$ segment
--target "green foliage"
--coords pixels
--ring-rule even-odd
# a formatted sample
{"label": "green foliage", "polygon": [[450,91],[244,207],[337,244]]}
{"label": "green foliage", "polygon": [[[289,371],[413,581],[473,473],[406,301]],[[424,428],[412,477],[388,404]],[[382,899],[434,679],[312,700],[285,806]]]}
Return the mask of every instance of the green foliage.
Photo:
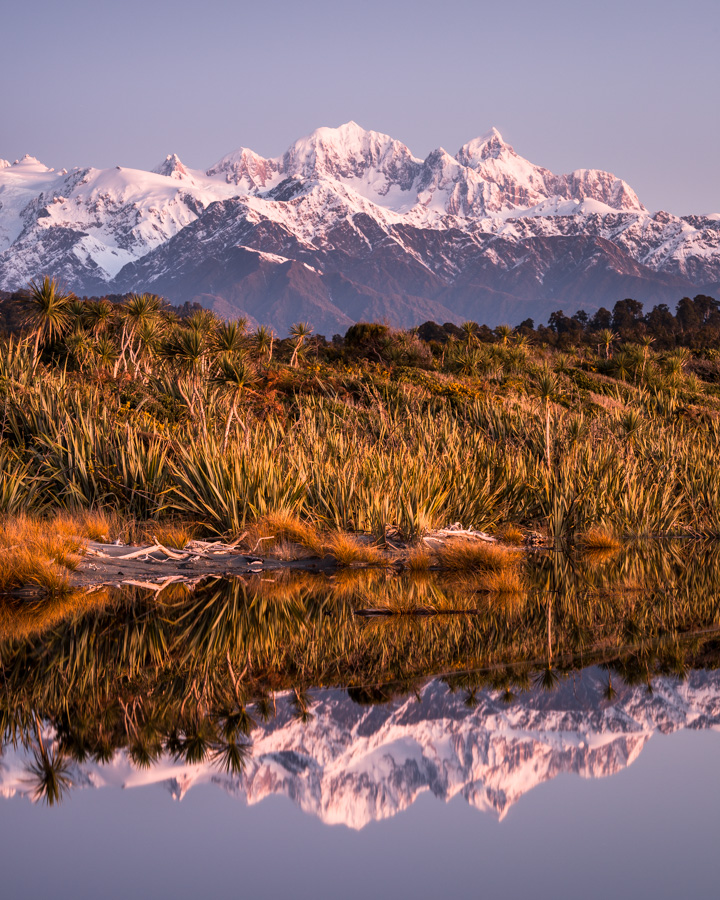
{"label": "green foliage", "polygon": [[205,442],[181,448],[172,466],[172,486],[169,491],[166,507],[193,517],[211,531],[221,534],[239,534],[249,519],[254,519],[282,509],[292,509],[295,513],[303,512],[306,474],[294,467],[284,468],[278,464],[276,453],[278,442],[270,440],[260,452],[251,453],[234,446],[222,454],[219,446],[211,439]]}
{"label": "green foliage", "polygon": [[[35,287],[62,312],[52,327],[66,329],[41,361],[33,351],[41,319],[30,321],[28,340],[0,343],[0,410],[4,445],[0,459],[0,512],[80,510],[108,505],[125,517],[153,520],[180,513],[215,533],[236,533],[260,516],[282,510],[308,518],[321,527],[373,533],[380,538],[393,529],[410,538],[451,521],[486,530],[507,521],[529,526],[544,525],[560,539],[601,521],[621,533],[688,532],[718,534],[719,501],[712,464],[720,449],[720,398],[713,382],[717,365],[686,350],[653,353],[651,342],[617,345],[615,333],[606,333],[608,360],[594,348],[566,347],[563,354],[533,345],[504,326],[494,334],[469,322],[432,355],[416,335],[365,322],[350,328],[345,342],[326,346],[301,322],[284,342],[262,327],[248,337],[245,321],[224,323],[203,309],[182,321],[169,316],[156,296],[132,295],[121,305],[71,300],[52,281]],[[372,345],[378,353],[356,352]]]}
{"label": "green foliage", "polygon": [[390,331],[389,327],[384,324],[359,322],[351,326],[345,334],[345,344],[352,348],[360,348],[364,349],[372,345],[377,346],[384,340],[389,337]]}

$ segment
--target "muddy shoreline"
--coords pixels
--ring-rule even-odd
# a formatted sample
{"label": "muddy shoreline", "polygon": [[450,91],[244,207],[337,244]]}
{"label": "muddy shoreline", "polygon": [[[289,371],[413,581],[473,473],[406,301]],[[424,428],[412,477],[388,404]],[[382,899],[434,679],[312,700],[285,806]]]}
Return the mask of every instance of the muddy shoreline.
{"label": "muddy shoreline", "polygon": [[[190,541],[183,550],[171,549],[159,543],[143,546],[101,543],[90,541],[85,544],[82,558],[78,566],[69,576],[71,586],[77,588],[110,585],[142,585],[153,588],[166,583],[194,584],[207,578],[218,577],[277,573],[284,570],[295,570],[331,574],[343,568],[364,568],[382,565],[387,568],[404,568],[409,558],[408,547],[392,546],[395,556],[389,554],[384,559],[341,563],[334,555],[313,555],[298,547],[299,553],[284,559],[258,556],[234,545],[221,542]],[[425,540],[444,544],[449,536],[472,535],[474,543],[498,545],[495,539],[480,532],[461,532],[455,531],[437,531]],[[521,548],[506,548],[505,552],[519,552]]]}
{"label": "muddy shoreline", "polygon": [[172,551],[152,545],[144,547],[116,545],[89,542],[78,568],[68,576],[73,587],[90,587],[104,585],[127,585],[138,584],[159,585],[165,582],[194,583],[207,578],[256,574],[291,569],[315,572],[332,572],[338,568],[336,560],[332,557],[286,560],[268,559],[237,550],[211,549],[201,553],[190,551]]}

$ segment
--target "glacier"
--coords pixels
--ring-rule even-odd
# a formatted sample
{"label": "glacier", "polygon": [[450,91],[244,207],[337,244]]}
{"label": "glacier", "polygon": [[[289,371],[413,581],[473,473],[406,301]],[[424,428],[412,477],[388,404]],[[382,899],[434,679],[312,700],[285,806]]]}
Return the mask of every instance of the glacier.
{"label": "glacier", "polygon": [[[717,292],[720,281],[720,215],[680,217],[664,211],[649,212],[627,182],[607,172],[589,168],[558,175],[521,157],[495,129],[467,143],[453,155],[440,147],[420,160],[399,140],[349,122],[337,128],[319,128],[275,158],[265,158],[245,147],[226,155],[206,170],[190,169],[173,153],[150,172],[119,166],[54,171],[30,156],[0,166],[0,289],[13,292],[38,275],[53,274],[79,295],[151,290],[175,302],[197,301],[224,316],[246,315],[251,324],[268,323],[283,331],[299,318],[308,318],[318,330],[332,331],[364,318],[386,318],[393,326],[410,327],[428,318],[459,322],[469,318],[488,323],[543,317],[556,308],[592,310],[630,295],[643,302],[677,302],[682,295]],[[311,279],[298,274],[303,263],[315,273]]]}

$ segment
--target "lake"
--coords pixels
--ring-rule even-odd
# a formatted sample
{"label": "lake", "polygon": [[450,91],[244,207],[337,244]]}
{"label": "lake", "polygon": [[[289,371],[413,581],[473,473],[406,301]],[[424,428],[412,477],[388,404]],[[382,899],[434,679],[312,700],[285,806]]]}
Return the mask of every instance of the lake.
{"label": "lake", "polygon": [[165,588],[112,587],[55,601],[7,600],[0,623],[4,745],[0,761],[0,842],[5,896],[114,897],[138,896],[391,897],[716,896],[714,844],[720,820],[720,670],[720,565],[715,544],[678,541],[639,543],[607,556],[538,551],[525,565],[522,588],[507,592],[479,590],[472,577],[354,570],[329,577],[296,573]]}

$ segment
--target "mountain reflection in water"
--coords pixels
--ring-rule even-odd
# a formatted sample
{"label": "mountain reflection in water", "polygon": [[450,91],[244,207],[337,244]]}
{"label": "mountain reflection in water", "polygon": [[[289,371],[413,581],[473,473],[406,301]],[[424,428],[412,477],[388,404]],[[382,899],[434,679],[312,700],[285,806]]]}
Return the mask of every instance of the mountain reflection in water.
{"label": "mountain reflection in water", "polygon": [[[444,801],[461,794],[470,805],[503,817],[525,792],[565,771],[591,778],[614,774],[634,761],[655,732],[715,728],[720,722],[720,673],[715,673],[720,647],[720,564],[717,546],[691,542],[637,545],[609,558],[541,552],[521,565],[520,587],[494,592],[468,575],[454,578],[356,570],[330,577],[293,572],[273,579],[213,579],[193,590],[176,584],[161,591],[110,588],[49,602],[5,601],[0,610],[0,669],[5,687],[0,702],[4,739],[0,765],[0,790],[54,803],[74,788],[163,784],[178,799],[194,784],[211,781],[252,804],[281,793],[323,822],[356,828],[397,814],[427,790]],[[381,618],[358,614],[381,609]]]}
{"label": "mountain reflection in water", "polygon": [[[118,750],[108,762],[74,762],[67,773],[75,787],[136,787],[160,783],[178,800],[195,784],[210,782],[254,805],[273,793],[287,796],[303,810],[327,823],[361,828],[373,820],[390,817],[408,807],[425,790],[445,801],[459,795],[476,808],[504,816],[510,806],[538,784],[566,772],[589,778],[609,776],[632,764],[655,732],[667,733],[685,728],[717,728],[720,723],[720,673],[694,672],[683,682],[668,677],[656,678],[652,694],[645,688],[620,685],[611,704],[605,697],[607,674],[596,667],[577,672],[549,694],[536,688],[509,705],[493,691],[483,690],[474,694],[474,708],[440,681],[433,680],[415,695],[376,706],[359,706],[342,690],[324,690],[313,697],[313,717],[303,724],[287,696],[277,697],[277,716],[252,730],[252,752],[241,775],[225,773],[211,761],[189,764],[164,752],[149,768],[136,765],[126,750]],[[5,796],[30,793],[28,752],[7,747],[0,761],[0,788]]]}

